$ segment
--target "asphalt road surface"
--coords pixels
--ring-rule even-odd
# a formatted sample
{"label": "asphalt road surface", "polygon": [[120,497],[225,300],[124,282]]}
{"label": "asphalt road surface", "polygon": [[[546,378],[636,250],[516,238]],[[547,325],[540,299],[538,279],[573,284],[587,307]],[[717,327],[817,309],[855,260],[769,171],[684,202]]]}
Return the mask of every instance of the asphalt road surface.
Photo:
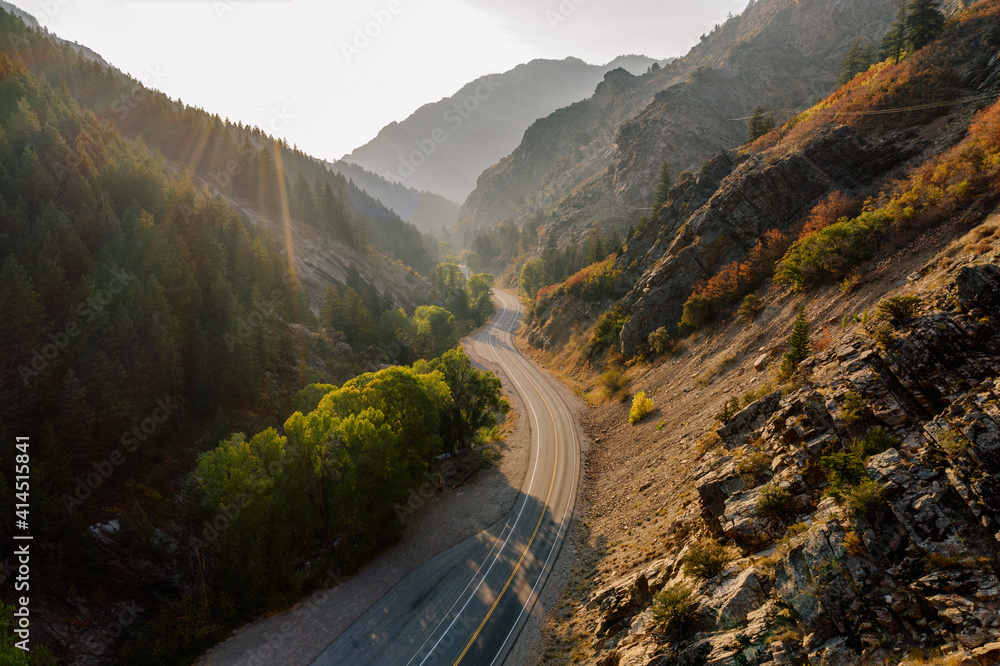
{"label": "asphalt road surface", "polygon": [[395,666],[466,665],[501,666],[516,641],[544,585],[564,539],[574,507],[580,464],[580,442],[575,418],[552,379],[516,349],[512,335],[519,324],[522,308],[514,296],[495,290],[497,310],[491,323],[472,339],[477,355],[497,363],[505,387],[521,396],[532,437],[531,461],[513,509],[492,527],[433,558],[412,571],[319,655],[314,666],[343,666],[366,665]]}

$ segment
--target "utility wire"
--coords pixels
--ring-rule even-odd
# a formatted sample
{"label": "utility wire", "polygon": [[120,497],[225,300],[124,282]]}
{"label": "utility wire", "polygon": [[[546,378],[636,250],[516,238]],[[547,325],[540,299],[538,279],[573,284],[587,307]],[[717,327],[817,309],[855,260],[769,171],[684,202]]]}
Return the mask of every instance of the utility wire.
{"label": "utility wire", "polygon": [[[816,110],[813,114],[854,116],[877,115],[883,115],[948,106],[986,100],[995,99],[997,95],[987,94],[946,101],[886,109],[867,111],[839,111],[830,109]],[[731,122],[749,120],[753,116],[727,119]],[[781,111],[794,112],[794,109],[778,109],[774,111]],[[799,113],[808,113],[808,109]]]}

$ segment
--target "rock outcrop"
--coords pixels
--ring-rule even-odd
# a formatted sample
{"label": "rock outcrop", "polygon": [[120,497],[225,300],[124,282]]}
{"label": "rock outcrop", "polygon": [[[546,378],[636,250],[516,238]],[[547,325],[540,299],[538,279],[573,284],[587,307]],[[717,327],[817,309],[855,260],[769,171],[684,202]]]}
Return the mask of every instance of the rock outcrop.
{"label": "rock outcrop", "polygon": [[[655,231],[631,244],[618,263],[621,267],[647,266],[624,302],[633,315],[621,332],[622,352],[632,356],[650,332],[660,326],[675,327],[681,317],[683,306],[695,284],[712,276],[722,265],[741,258],[770,229],[785,231],[803,218],[822,196],[836,189],[853,190],[886,174],[889,170],[913,156],[913,148],[905,141],[867,138],[848,126],[839,126],[821,132],[800,149],[745,157],[729,171],[733,158],[723,153],[712,160],[698,180],[675,189],[668,204],[662,209]],[[693,212],[690,207],[699,197],[686,195],[685,188],[707,191],[716,181],[720,184],[708,200]]]}
{"label": "rock outcrop", "polygon": [[[893,663],[916,650],[956,655],[954,664],[994,664],[1000,654],[1000,375],[1000,274],[996,252],[977,260],[967,255],[949,270],[951,281],[923,297],[920,315],[875,340],[858,332],[802,363],[796,390],[770,394],[747,406],[718,429],[719,448],[707,455],[695,476],[701,516],[687,515],[688,529],[723,541],[739,551],[734,563],[710,580],[694,579],[680,565],[688,548],[680,541],[671,556],[607,585],[595,600],[603,616],[596,631],[601,649],[596,658],[639,664],[854,664]],[[687,584],[697,609],[681,633],[659,636],[644,601],[662,587]],[[751,476],[740,463],[755,455],[769,463],[762,473]],[[767,509],[759,497],[781,488],[783,500]]]}

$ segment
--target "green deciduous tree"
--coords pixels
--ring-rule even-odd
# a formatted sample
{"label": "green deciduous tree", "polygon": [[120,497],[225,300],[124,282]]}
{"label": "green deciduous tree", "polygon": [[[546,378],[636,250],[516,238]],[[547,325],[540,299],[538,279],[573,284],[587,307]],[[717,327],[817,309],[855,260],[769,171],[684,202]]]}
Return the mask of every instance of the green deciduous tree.
{"label": "green deciduous tree", "polygon": [[[440,405],[413,369],[400,367],[390,367],[375,373],[366,373],[347,382],[341,390],[355,388],[359,390],[361,403],[364,407],[377,409],[385,415],[387,421],[399,436],[403,451],[402,455],[415,475],[426,469],[427,463],[442,450],[442,440],[440,434]],[[338,391],[321,400],[320,409],[324,408]],[[360,409],[353,409],[351,413],[358,413]],[[344,418],[349,414],[341,413]]]}
{"label": "green deciduous tree", "polygon": [[464,350],[457,348],[447,352],[433,362],[425,362],[415,367],[439,371],[450,390],[452,398],[452,410],[448,421],[446,438],[456,450],[470,446],[475,440],[477,433],[484,428],[490,428],[497,423],[497,415],[509,412],[509,406],[503,398],[500,380],[494,374],[474,368]]}
{"label": "green deciduous tree", "polygon": [[414,314],[413,321],[416,328],[416,344],[419,355],[424,358],[433,358],[456,346],[458,342],[458,336],[456,328],[457,323],[455,317],[447,310],[438,306],[427,305],[418,307]]}
{"label": "green deciduous tree", "polygon": [[544,262],[540,259],[535,259],[527,262],[523,266],[520,274],[519,283],[520,290],[531,299],[534,299],[538,291],[544,284]]}
{"label": "green deciduous tree", "polygon": [[469,301],[469,308],[478,326],[484,324],[495,311],[495,306],[492,299],[492,292],[495,282],[493,275],[489,274],[478,273],[471,276],[466,285]]}
{"label": "green deciduous tree", "polygon": [[256,609],[278,592],[287,579],[290,562],[286,526],[275,521],[274,488],[285,463],[285,438],[278,435],[274,429],[267,429],[247,441],[243,434],[236,434],[199,458],[195,479],[199,486],[204,522],[197,524],[188,544],[198,556],[213,556],[219,563],[219,588],[246,608]]}
{"label": "green deciduous tree", "polygon": [[341,443],[339,465],[340,478],[331,495],[331,527],[338,535],[347,539],[356,552],[351,559],[352,565],[379,546],[398,536],[402,527],[394,511],[394,505],[405,497],[415,477],[409,474],[399,447],[400,438],[383,413],[376,409],[368,409],[358,414],[349,416],[340,423],[337,433]]}

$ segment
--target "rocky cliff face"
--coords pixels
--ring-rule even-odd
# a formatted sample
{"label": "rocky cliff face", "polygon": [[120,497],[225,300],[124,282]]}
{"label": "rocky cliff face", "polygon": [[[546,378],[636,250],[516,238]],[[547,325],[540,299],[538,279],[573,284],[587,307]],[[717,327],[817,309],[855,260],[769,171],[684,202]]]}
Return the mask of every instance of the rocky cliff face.
{"label": "rocky cliff face", "polygon": [[[650,332],[663,325],[674,331],[694,285],[713,276],[723,265],[742,258],[763,233],[770,229],[787,230],[797,225],[821,198],[837,189],[860,201],[881,191],[885,184],[963,139],[974,113],[1000,91],[1000,61],[995,56],[997,42],[990,29],[973,22],[956,27],[945,47],[915,54],[910,70],[885,69],[848,97],[834,96],[748,148],[719,155],[706,164],[698,176],[675,186],[666,204],[644,232],[632,240],[617,264],[634,286],[623,302],[632,316],[620,334],[622,352],[631,356],[645,343]],[[894,88],[904,93],[880,102],[875,91]],[[893,109],[914,104],[917,99],[930,109],[903,113]],[[956,102],[971,97],[972,103]]]}
{"label": "rocky cliff face", "polygon": [[[679,538],[670,554],[592,593],[588,609],[598,650],[592,664],[843,664],[894,663],[914,650],[942,652],[969,666],[1000,663],[1000,381],[1000,328],[1000,273],[996,248],[984,256],[964,255],[951,266],[945,286],[924,294],[920,314],[875,343],[869,336],[853,335],[803,363],[800,388],[787,394],[773,393],[749,405],[716,432],[721,447],[707,456],[695,473],[698,504],[670,528]],[[655,593],[678,584],[693,589],[694,612],[669,641],[656,632],[651,606]],[[717,575],[696,578],[681,567],[698,534],[732,543],[735,559]],[[831,493],[829,456],[853,452],[860,467],[852,488],[865,487],[865,494],[846,489]],[[885,450],[860,454],[856,443],[877,428],[883,429]],[[783,498],[779,511],[766,511],[760,497],[778,489]],[[910,276],[916,281],[932,267]],[[759,462],[750,472],[746,460]]]}
{"label": "rocky cliff face", "polygon": [[777,110],[780,118],[788,117],[834,87],[844,53],[854,39],[865,36],[876,42],[896,14],[893,0],[824,2],[820,0],[761,0],[714,31],[687,55],[657,72],[638,77],[608,76],[591,98],[535,123],[514,153],[483,173],[460,214],[459,227],[489,226],[507,218],[521,220],[541,214],[547,216],[545,234],[556,234],[564,244],[587,232],[595,222],[625,227],[648,211],[660,166],[666,159],[677,173],[698,170],[710,154],[741,145],[747,128],[745,118],[758,104]]}
{"label": "rocky cliff face", "polygon": [[[621,335],[623,353],[631,355],[645,342],[649,333],[660,326],[675,327],[680,320],[683,305],[697,282],[709,278],[724,264],[739,259],[770,229],[786,230],[803,218],[822,196],[836,189],[852,191],[876,180],[913,155],[916,149],[907,141],[869,138],[848,127],[828,128],[811,139],[802,149],[779,154],[734,156],[724,153],[714,158],[698,178],[676,188],[669,203],[661,212],[655,231],[631,244],[618,265],[632,268],[648,266],[638,277],[635,286],[623,302],[633,312]],[[703,205],[689,212],[715,184],[719,186]]]}

